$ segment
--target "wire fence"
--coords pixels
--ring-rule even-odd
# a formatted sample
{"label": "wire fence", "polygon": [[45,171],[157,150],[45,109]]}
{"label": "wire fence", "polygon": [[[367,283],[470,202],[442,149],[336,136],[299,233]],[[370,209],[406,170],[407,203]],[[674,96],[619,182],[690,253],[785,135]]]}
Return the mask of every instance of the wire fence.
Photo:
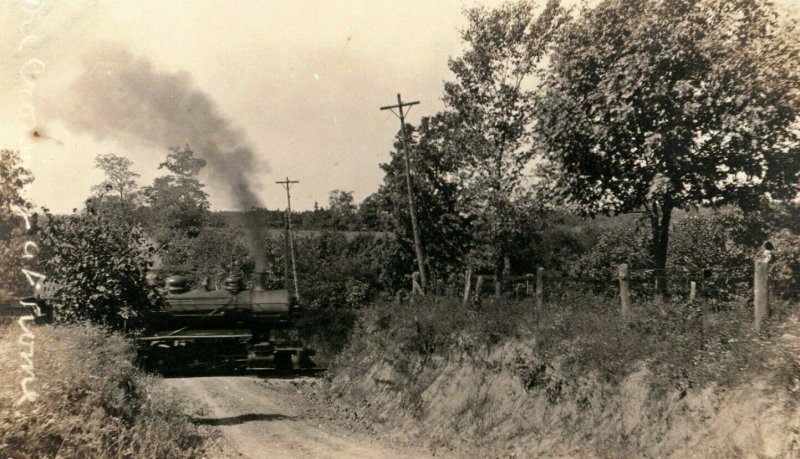
{"label": "wire fence", "polygon": [[[496,295],[518,298],[533,297],[543,306],[557,301],[562,298],[579,294],[591,294],[622,299],[622,282],[626,283],[627,299],[634,304],[649,301],[657,298],[664,299],[657,289],[657,283],[666,283],[667,299],[674,302],[703,301],[712,304],[711,309],[724,310],[734,303],[738,308],[753,306],[756,301],[756,273],[754,262],[738,266],[713,266],[698,268],[679,268],[657,269],[641,268],[625,269],[625,279],[619,275],[593,276],[572,275],[540,269],[535,273],[510,276],[504,276],[499,282],[493,274],[468,274],[469,280],[465,278],[464,301],[476,301],[485,296]],[[767,300],[774,305],[778,303],[793,303],[800,300],[800,274],[778,270],[768,266],[766,270]]]}

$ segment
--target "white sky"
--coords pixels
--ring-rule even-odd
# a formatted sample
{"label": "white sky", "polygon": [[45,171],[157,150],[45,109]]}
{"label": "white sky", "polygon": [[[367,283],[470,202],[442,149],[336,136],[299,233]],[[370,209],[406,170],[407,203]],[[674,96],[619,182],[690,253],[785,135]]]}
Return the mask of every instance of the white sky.
{"label": "white sky", "polygon": [[[133,148],[111,140],[97,141],[90,135],[71,131],[60,118],[70,99],[63,95],[80,70],[79,59],[108,43],[128,50],[136,56],[149,58],[159,72],[189,72],[196,86],[216,103],[220,112],[246,133],[269,172],[256,179],[264,206],[273,209],[285,207],[285,193],[275,181],[288,177],[302,182],[292,188],[293,208],[310,209],[316,201],[325,206],[329,190],[353,190],[358,202],[376,190],[383,179],[379,164],[387,161],[399,120],[378,106],[395,103],[398,91],[408,100],[421,100],[408,117],[412,123],[441,109],[442,82],[452,77],[447,67],[448,57],[461,54],[459,30],[464,24],[462,9],[480,0],[400,1],[176,1],[46,1],[28,33],[39,38],[19,52],[20,27],[27,17],[23,8],[37,0],[2,0],[1,28],[6,32],[0,45],[0,148],[20,149],[36,180],[27,193],[34,203],[62,213],[83,205],[91,185],[102,181],[102,173],[93,168],[93,158],[102,152],[129,156],[143,186],[162,173],[156,166],[164,159],[168,145]],[[29,135],[18,114],[23,105],[18,92],[25,87],[18,69],[32,57],[47,64],[35,82],[33,103],[39,131],[46,136],[21,149],[19,145]],[[213,209],[233,208],[225,190],[209,188]],[[784,0],[779,3],[796,6],[794,0]]]}

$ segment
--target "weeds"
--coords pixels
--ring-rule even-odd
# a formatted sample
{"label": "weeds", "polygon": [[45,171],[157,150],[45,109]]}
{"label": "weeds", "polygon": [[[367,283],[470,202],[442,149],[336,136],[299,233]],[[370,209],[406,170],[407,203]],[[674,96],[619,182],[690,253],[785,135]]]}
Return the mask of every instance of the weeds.
{"label": "weeds", "polygon": [[16,326],[0,326],[0,435],[0,456],[12,458],[35,457],[107,457],[112,458],[147,457],[195,457],[201,452],[203,441],[186,413],[186,407],[152,377],[143,374],[132,365],[134,351],[128,340],[93,326],[79,325],[35,328],[36,348],[34,357],[36,376],[33,386],[40,396],[36,402],[13,406],[19,394],[20,377]]}
{"label": "weeds", "polygon": [[656,396],[674,389],[684,390],[713,382],[722,387],[733,385],[764,366],[759,345],[753,332],[750,314],[744,305],[733,305],[718,312],[709,312],[709,305],[678,303],[646,303],[639,306],[631,320],[623,320],[617,310],[616,299],[590,294],[575,293],[561,298],[537,313],[531,300],[488,299],[480,304],[463,305],[455,299],[437,298],[416,299],[413,304],[381,304],[365,310],[352,338],[351,346],[339,357],[339,365],[366,364],[362,350],[379,348],[382,355],[391,360],[393,368],[406,378],[409,383],[422,379],[421,368],[437,356],[441,360],[466,355],[479,356],[509,340],[524,338],[532,344],[536,362],[517,362],[515,371],[526,389],[547,388],[549,399],[558,400],[561,391],[556,380],[549,381],[551,366],[557,357],[567,378],[576,378],[594,371],[603,382],[617,384],[637,369],[639,363],[645,363],[653,376],[652,389]]}

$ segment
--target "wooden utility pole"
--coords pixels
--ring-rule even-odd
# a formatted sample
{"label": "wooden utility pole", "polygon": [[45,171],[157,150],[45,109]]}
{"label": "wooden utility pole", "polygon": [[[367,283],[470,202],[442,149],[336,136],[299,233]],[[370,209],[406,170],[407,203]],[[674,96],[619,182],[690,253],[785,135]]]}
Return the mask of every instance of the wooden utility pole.
{"label": "wooden utility pole", "polygon": [[631,314],[630,307],[630,273],[628,264],[624,263],[619,265],[618,277],[620,289],[621,309],[621,315],[625,320],[629,319]]}
{"label": "wooden utility pole", "polygon": [[[380,110],[389,110],[399,118],[401,122],[401,126],[402,144],[404,152],[406,172],[406,180],[410,214],[417,261],[421,285],[424,291],[427,287],[427,277],[424,265],[424,257],[419,233],[412,188],[410,162],[408,151],[407,142],[404,107],[408,107],[419,104],[419,101],[407,102],[402,102],[399,92],[397,95],[397,105],[380,107]],[[395,113],[393,109],[398,109],[399,113]]]}
{"label": "wooden utility pole", "polygon": [[769,265],[767,260],[763,258],[758,258],[755,260],[754,275],[754,321],[756,333],[761,331],[763,321],[769,317],[769,292],[768,281]]}
{"label": "wooden utility pole", "polygon": [[291,181],[288,177],[283,181],[277,181],[276,183],[281,185],[285,188],[287,195],[287,209],[286,213],[287,217],[287,230],[288,234],[289,250],[291,258],[291,262],[294,286],[295,297],[299,300],[300,298],[297,281],[295,258],[294,252],[292,227],[291,218],[291,212],[290,189],[291,185],[299,183],[299,181]]}
{"label": "wooden utility pole", "polygon": [[544,281],[544,268],[538,266],[536,274],[536,284],[535,297],[536,313],[539,314],[543,311],[543,299],[544,291],[543,293]]}

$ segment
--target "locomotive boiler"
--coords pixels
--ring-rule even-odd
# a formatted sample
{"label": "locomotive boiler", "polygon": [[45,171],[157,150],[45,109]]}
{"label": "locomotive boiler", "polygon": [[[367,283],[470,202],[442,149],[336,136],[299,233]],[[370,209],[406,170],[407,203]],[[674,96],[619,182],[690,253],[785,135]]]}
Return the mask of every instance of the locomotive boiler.
{"label": "locomotive boiler", "polygon": [[285,289],[271,290],[265,287],[266,273],[255,273],[251,288],[244,288],[241,277],[231,276],[225,280],[223,291],[204,288],[188,290],[186,278],[171,275],[166,282],[166,306],[156,312],[149,328],[138,340],[139,361],[147,368],[167,373],[194,369],[201,370],[260,370],[264,369],[287,370],[312,370],[314,365],[311,359],[313,351],[305,346],[298,335],[297,323],[302,315],[302,310],[295,297]]}

